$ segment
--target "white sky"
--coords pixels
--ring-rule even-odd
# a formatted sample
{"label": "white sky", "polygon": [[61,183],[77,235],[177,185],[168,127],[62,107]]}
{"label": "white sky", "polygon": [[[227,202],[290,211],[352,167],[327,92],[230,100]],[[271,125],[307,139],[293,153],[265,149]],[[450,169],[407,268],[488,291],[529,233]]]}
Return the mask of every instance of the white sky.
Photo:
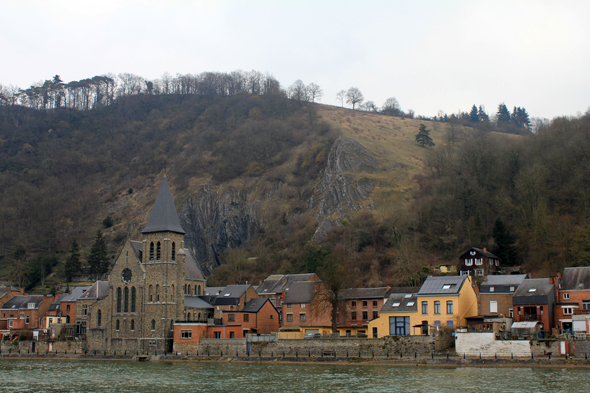
{"label": "white sky", "polygon": [[450,113],[469,110],[473,104],[484,105],[491,115],[500,103],[525,107],[531,116],[548,118],[585,112],[590,106],[590,22],[590,1],[440,1],[410,1],[282,0],[202,1],[168,0],[154,1],[88,0],[60,1],[0,0],[0,84],[25,87],[59,73],[66,82],[108,73],[130,72],[151,79],[159,78],[164,73],[200,73],[206,71],[254,70],[272,73],[285,88],[298,79],[320,85],[324,92],[323,103],[339,105],[334,95],[340,90],[355,86],[380,107],[388,97],[396,97],[404,110],[413,109],[417,114],[432,116],[440,110]]}

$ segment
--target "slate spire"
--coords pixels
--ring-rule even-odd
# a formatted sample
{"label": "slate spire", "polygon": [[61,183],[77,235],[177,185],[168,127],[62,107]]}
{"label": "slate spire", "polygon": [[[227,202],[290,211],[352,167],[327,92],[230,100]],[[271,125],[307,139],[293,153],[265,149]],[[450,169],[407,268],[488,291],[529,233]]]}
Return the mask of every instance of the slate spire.
{"label": "slate spire", "polygon": [[142,233],[167,232],[173,232],[181,234],[185,234],[186,233],[181,226],[178,214],[175,207],[174,201],[165,176],[162,182],[147,224]]}

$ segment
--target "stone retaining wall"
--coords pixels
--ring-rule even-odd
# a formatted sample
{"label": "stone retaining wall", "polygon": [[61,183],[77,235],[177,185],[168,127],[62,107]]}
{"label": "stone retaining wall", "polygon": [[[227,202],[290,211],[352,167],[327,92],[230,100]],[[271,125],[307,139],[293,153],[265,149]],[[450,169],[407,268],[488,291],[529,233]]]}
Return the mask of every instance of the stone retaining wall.
{"label": "stone retaining wall", "polygon": [[485,333],[456,333],[456,339],[455,346],[457,355],[478,356],[490,357],[498,355],[503,357],[510,356],[518,357],[545,356],[549,353],[553,356],[559,356],[560,340],[496,340],[495,333]]}

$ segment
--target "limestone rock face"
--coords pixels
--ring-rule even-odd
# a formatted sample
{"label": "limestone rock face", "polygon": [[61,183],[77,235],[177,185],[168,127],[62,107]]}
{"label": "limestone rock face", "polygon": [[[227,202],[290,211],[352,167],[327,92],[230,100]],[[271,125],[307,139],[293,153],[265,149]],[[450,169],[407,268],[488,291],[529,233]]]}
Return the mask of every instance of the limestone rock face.
{"label": "limestone rock face", "polygon": [[377,162],[367,149],[357,142],[349,138],[340,137],[334,144],[329,154],[327,165],[322,174],[322,178],[314,190],[313,194],[306,205],[311,209],[319,208],[315,216],[320,224],[314,236],[314,240],[321,240],[327,231],[337,225],[339,220],[330,219],[330,216],[335,215],[340,218],[347,218],[351,211],[356,212],[363,208],[361,201],[370,200],[370,209],[377,209],[377,205],[368,197],[376,185],[376,181],[366,178],[355,180],[352,174],[363,171],[371,173],[376,171]]}
{"label": "limestone rock face", "polygon": [[205,270],[211,269],[219,264],[219,255],[228,248],[239,247],[243,242],[247,241],[256,230],[260,224],[258,217],[257,202],[253,204],[249,203],[246,192],[230,188],[220,191],[208,186],[195,193],[190,195],[180,214],[182,225],[186,232],[185,240]]}

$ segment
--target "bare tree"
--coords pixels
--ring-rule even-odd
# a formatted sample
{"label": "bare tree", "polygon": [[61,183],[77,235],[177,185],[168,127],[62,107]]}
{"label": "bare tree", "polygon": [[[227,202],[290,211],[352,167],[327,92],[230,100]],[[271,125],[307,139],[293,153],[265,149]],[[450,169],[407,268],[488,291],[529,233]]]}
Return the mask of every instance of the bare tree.
{"label": "bare tree", "polygon": [[311,102],[315,102],[316,98],[319,101],[323,95],[323,92],[319,85],[318,85],[314,83],[310,83],[307,87],[307,94]]}
{"label": "bare tree", "polygon": [[397,99],[394,97],[389,97],[385,102],[382,107],[381,112],[386,115],[393,116],[399,116],[401,112],[401,108],[399,103]]}
{"label": "bare tree", "polygon": [[352,105],[352,109],[354,110],[357,104],[361,104],[364,100],[363,94],[361,92],[357,87],[350,87],[346,93],[346,101],[347,103]]}
{"label": "bare tree", "polygon": [[292,84],[288,89],[288,96],[292,99],[301,102],[305,102],[309,101],[307,88],[301,80],[298,80]]}
{"label": "bare tree", "polygon": [[336,99],[340,101],[341,102],[341,106],[343,107],[345,98],[346,98],[346,91],[344,90],[340,90],[336,95]]}

